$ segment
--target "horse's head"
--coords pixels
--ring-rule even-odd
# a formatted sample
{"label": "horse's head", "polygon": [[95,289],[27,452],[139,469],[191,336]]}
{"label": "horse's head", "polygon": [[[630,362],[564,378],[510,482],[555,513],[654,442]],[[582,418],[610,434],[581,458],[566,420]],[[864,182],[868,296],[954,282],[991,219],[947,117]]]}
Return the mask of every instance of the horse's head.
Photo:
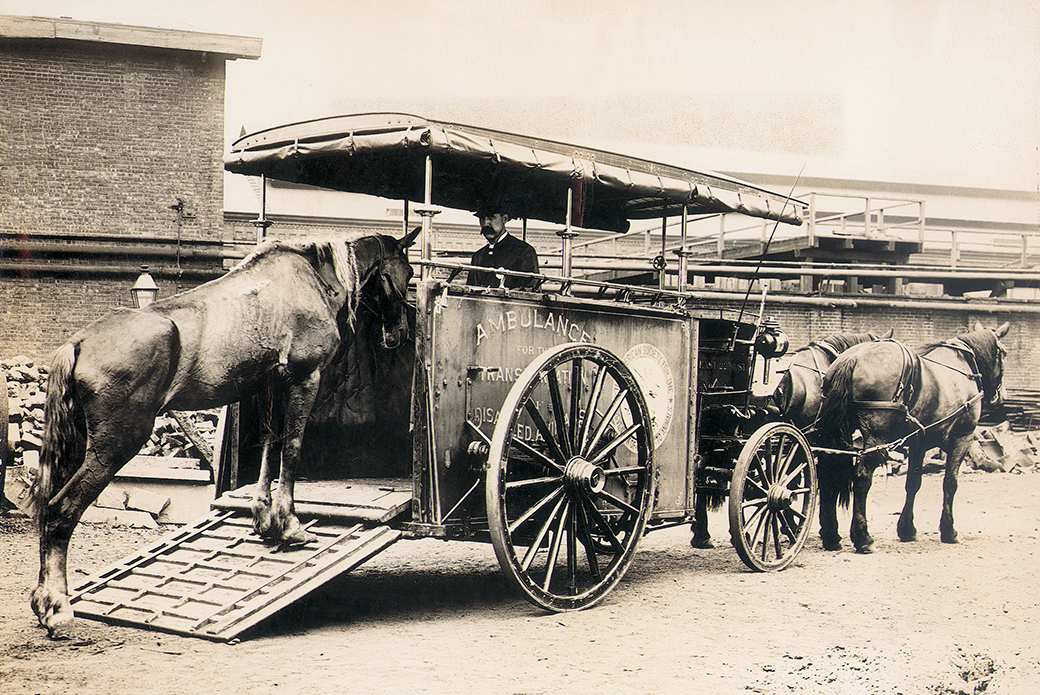
{"label": "horse's head", "polygon": [[1000,341],[1008,332],[1010,325],[1007,321],[996,329],[987,329],[977,321],[974,326],[974,330],[963,338],[972,348],[975,354],[977,365],[981,373],[985,397],[990,404],[999,405],[1006,397],[1006,391],[1003,384],[1003,358],[1008,352]]}
{"label": "horse's head", "polygon": [[362,301],[380,318],[383,346],[389,349],[396,348],[407,340],[409,333],[409,321],[407,299],[407,290],[413,271],[407,257],[407,248],[413,244],[419,228],[399,240],[383,235],[365,237],[354,242],[358,261],[359,283],[362,293]]}

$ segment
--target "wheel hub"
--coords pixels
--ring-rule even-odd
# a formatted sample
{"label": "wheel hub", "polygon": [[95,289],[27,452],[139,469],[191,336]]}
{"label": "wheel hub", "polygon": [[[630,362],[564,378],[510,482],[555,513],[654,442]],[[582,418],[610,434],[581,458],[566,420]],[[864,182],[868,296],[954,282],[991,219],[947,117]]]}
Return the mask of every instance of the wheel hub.
{"label": "wheel hub", "polygon": [[770,487],[768,497],[768,503],[771,510],[775,511],[790,508],[792,500],[792,496],[791,492],[786,486],[775,484]]}
{"label": "wheel hub", "polygon": [[572,489],[588,493],[599,493],[605,488],[606,476],[601,467],[591,463],[580,457],[575,457],[568,462],[564,471],[564,482]]}

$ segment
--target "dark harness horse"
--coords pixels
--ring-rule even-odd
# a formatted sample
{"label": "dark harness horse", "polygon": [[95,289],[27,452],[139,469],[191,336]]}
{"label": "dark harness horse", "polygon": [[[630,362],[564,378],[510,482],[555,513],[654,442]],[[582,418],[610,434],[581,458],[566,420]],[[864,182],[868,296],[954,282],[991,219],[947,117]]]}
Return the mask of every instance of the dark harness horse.
{"label": "dark harness horse", "polygon": [[[156,415],[167,410],[196,410],[225,405],[253,395],[269,398],[274,419],[265,435],[261,473],[253,501],[254,527],[260,535],[285,544],[307,542],[311,537],[295,515],[293,492],[302,436],[317,393],[321,373],[347,332],[354,331],[354,316],[360,301],[374,306],[383,323],[383,341],[390,347],[407,338],[406,290],[412,272],[405,250],[415,239],[415,232],[400,240],[382,236],[294,243],[271,241],[263,243],[225,276],[138,310],[119,309],[86,327],[55,352],[48,381],[43,452],[36,488],[36,508],[40,533],[40,574],[31,598],[33,610],[52,637],[73,619],[66,578],[68,542],[82,514],[126,462],[134,456],[151,435]],[[271,481],[279,458],[278,484],[272,496]]]}
{"label": "dark harness horse", "polygon": [[[824,381],[825,400],[820,415],[818,443],[821,449],[830,448],[830,455],[820,457],[820,466],[837,466],[836,476],[820,476],[821,484],[842,485],[852,493],[853,507],[850,538],[858,552],[871,552],[874,541],[867,529],[866,504],[874,470],[887,458],[888,451],[905,447],[908,454],[906,500],[896,528],[901,541],[916,540],[913,516],[914,499],[921,485],[921,471],[926,451],[939,446],[946,454],[940,534],[943,543],[956,543],[952,504],[957,487],[957,473],[980,417],[983,402],[998,403],[1003,397],[1003,356],[1006,352],[998,340],[1006,334],[1010,325],[1004,324],[994,331],[977,324],[972,332],[914,351],[894,340],[864,343],[841,354],[828,371]],[[821,505],[821,536],[825,548],[835,550],[841,547],[834,508],[824,511]],[[831,506],[837,495],[830,494]]]}
{"label": "dark harness horse", "polygon": [[[873,332],[859,333],[838,333],[825,336],[795,351],[789,366],[768,401],[779,413],[781,418],[804,431],[808,431],[815,425],[823,400],[822,386],[824,374],[835,358],[846,349],[856,344],[892,337],[891,329],[880,337]],[[713,547],[707,520],[708,509],[718,509],[726,501],[726,494],[697,491],[691,547],[704,549]]]}

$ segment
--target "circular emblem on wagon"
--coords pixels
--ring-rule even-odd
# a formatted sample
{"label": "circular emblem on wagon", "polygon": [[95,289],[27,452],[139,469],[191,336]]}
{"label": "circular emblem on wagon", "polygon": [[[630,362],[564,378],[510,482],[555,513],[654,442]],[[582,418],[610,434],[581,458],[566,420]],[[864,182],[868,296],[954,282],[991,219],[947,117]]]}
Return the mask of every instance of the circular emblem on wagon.
{"label": "circular emblem on wagon", "polygon": [[[654,345],[647,343],[642,343],[631,347],[622,359],[632,372],[643,393],[652,420],[654,448],[659,447],[668,433],[673,416],[675,391],[672,373],[665,355]],[[627,419],[631,421],[630,414]]]}

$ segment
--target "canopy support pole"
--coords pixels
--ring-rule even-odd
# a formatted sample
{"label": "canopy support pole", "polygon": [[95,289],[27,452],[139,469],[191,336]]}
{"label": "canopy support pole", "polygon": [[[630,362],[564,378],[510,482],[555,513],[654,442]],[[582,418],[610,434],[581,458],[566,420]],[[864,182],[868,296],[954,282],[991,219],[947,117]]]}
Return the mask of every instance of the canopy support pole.
{"label": "canopy support pole", "polygon": [[678,292],[682,293],[686,291],[687,287],[688,257],[690,253],[687,247],[688,237],[687,205],[683,204],[680,228],[681,242],[681,247],[676,252],[679,257],[678,280],[677,288]]}
{"label": "canopy support pole", "polygon": [[666,254],[667,224],[667,214],[662,216],[661,239],[661,251],[660,255],[661,261],[661,267],[658,273],[658,282],[660,291],[666,289],[667,281],[667,275],[665,265]]}
{"label": "canopy support pole", "polygon": [[260,244],[266,237],[266,230],[272,225],[272,221],[266,217],[266,199],[267,183],[266,174],[260,174],[260,212],[259,217],[251,222],[257,230],[256,244]]}
{"label": "canopy support pole", "polygon": [[[572,274],[572,244],[573,238],[579,234],[572,229],[573,188],[569,187],[567,191],[567,200],[565,229],[557,233],[562,239],[562,262],[561,273],[564,278],[570,279]],[[570,294],[571,290],[570,283],[565,283],[564,287],[560,289],[563,294]]]}
{"label": "canopy support pole", "polygon": [[[424,209],[416,210],[422,216],[421,247],[421,261],[430,261],[432,257],[432,219],[436,212],[432,208],[432,186],[433,172],[432,157],[427,155],[425,165],[424,198]],[[422,263],[420,273],[420,280],[427,280],[432,272],[432,268],[428,264]]]}

